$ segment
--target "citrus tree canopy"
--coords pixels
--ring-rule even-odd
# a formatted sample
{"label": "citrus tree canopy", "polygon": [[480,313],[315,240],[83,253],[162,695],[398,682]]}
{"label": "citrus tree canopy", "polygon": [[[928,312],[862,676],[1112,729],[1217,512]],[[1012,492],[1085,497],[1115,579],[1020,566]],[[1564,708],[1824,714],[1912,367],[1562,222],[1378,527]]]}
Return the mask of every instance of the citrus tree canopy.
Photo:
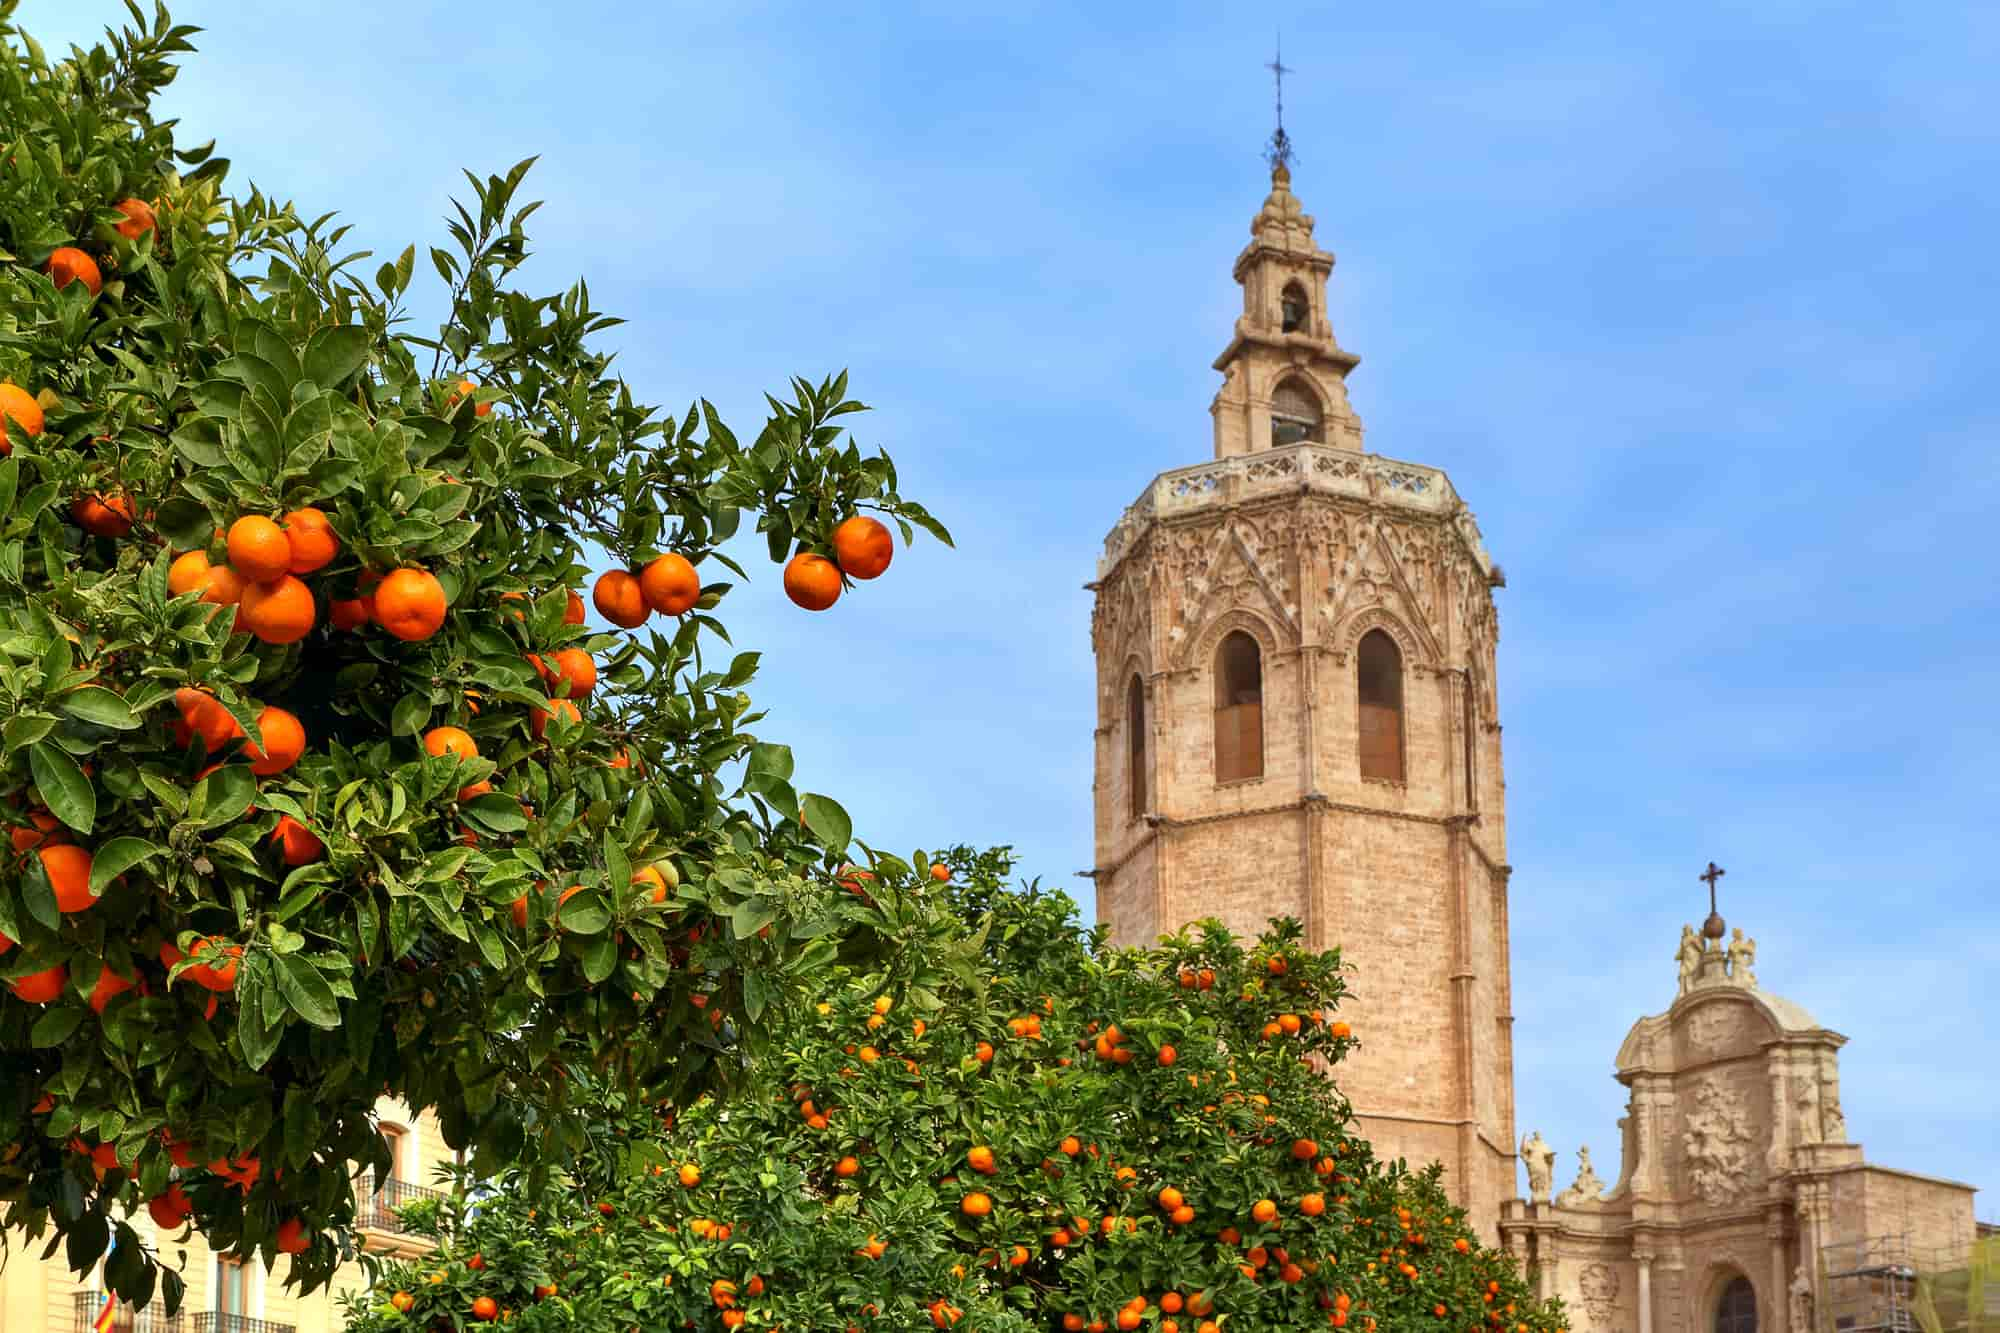
{"label": "citrus tree canopy", "polygon": [[471,1219],[445,1217],[441,1251],[418,1261],[375,1264],[373,1290],[350,1305],[350,1333],[461,1326],[491,1316],[533,1329],[1155,1330],[1160,1333],[1347,1328],[1359,1333],[1559,1333],[1561,1305],[1536,1301],[1511,1258],[1478,1244],[1441,1187],[1441,1170],[1376,1161],[1336,1087],[1340,1059],[1360,1039],[1337,1015],[1343,987],[1340,956],[1304,950],[1296,922],[1278,921],[1257,941],[1238,940],[1212,921],[1146,950],[1109,950],[1060,893],[1003,890],[1006,855],[956,848],[933,861],[880,859],[841,878],[861,909],[894,924],[901,947],[882,959],[831,968],[785,1016],[738,1096],[677,1108],[632,1104],[610,1088],[568,1182],[499,1181]]}
{"label": "citrus tree canopy", "polygon": [[[569,1108],[579,1083],[653,1101],[686,1097],[728,1078],[789,988],[845,949],[867,952],[869,923],[817,868],[851,837],[838,803],[793,791],[789,751],[751,736],[754,652],[735,652],[716,613],[742,572],[719,550],[747,521],[786,570],[755,589],[818,610],[890,563],[891,525],[945,532],[845,437],[846,376],[793,383],[754,442],[739,443],[705,401],[676,418],[636,402],[592,340],[610,325],[581,283],[551,296],[515,290],[532,205],[515,197],[529,163],[471,183],[439,246],[368,262],[330,216],[307,218],[253,189],[231,194],[213,145],[185,149],[149,110],[194,31],[138,9],[100,46],[52,61],[0,1],[0,818],[11,838],[0,891],[0,1223],[61,1244],[81,1271],[116,1241],[106,1278],[127,1301],[181,1294],[127,1222],[136,1207],[241,1255],[292,1253],[289,1276],[307,1290],[326,1281],[346,1245],[356,1171],[389,1167],[370,1110],[385,1093],[430,1109],[483,1169],[560,1166],[585,1145]],[[413,332],[415,306],[442,319],[433,337]]]}

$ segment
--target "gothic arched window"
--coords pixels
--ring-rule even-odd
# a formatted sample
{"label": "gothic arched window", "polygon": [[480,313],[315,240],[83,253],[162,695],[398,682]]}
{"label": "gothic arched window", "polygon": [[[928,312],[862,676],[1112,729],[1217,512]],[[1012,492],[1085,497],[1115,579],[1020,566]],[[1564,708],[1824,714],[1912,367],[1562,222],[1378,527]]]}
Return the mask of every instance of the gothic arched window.
{"label": "gothic arched window", "polygon": [[1287,380],[1279,385],[1273,393],[1271,411],[1273,448],[1302,442],[1319,442],[1323,439],[1321,413],[1317,396],[1295,380]]}
{"label": "gothic arched window", "polygon": [[1219,645],[1215,662],[1215,769],[1217,783],[1260,777],[1263,772],[1261,657],[1257,641],[1240,629],[1227,635]]}
{"label": "gothic arched window", "polygon": [[1286,284],[1281,296],[1281,331],[1287,333],[1305,330],[1308,321],[1310,308],[1306,291],[1300,283],[1294,281]]}
{"label": "gothic arched window", "polygon": [[1731,1280],[1723,1291],[1715,1312],[1713,1333],[1757,1333],[1757,1303],[1753,1285],[1747,1278],[1739,1275]]}
{"label": "gothic arched window", "polygon": [[1378,628],[1365,633],[1357,648],[1357,677],[1359,716],[1359,768],[1361,776],[1398,782],[1404,781],[1402,659],[1397,645],[1389,634]]}
{"label": "gothic arched window", "polygon": [[1128,686],[1125,714],[1128,746],[1128,776],[1129,813],[1134,819],[1144,814],[1147,807],[1146,728],[1144,689],[1141,677],[1135,673]]}

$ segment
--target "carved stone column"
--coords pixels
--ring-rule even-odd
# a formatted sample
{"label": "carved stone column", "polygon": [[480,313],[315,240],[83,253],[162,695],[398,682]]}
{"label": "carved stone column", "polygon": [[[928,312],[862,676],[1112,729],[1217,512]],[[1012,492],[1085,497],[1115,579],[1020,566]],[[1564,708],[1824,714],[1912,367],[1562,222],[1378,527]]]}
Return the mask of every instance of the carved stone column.
{"label": "carved stone column", "polygon": [[1789,1325],[1789,1268],[1786,1262],[1785,1225],[1783,1204],[1778,1204],[1767,1213],[1767,1235],[1770,1245],[1771,1279],[1768,1304],[1771,1309],[1770,1323],[1760,1325],[1774,1329],[1787,1329]]}
{"label": "carved stone column", "polygon": [[1634,1257],[1637,1263],[1637,1287],[1636,1296],[1638,1333],[1653,1333],[1651,1275],[1651,1268],[1654,1256],[1650,1250],[1634,1247]]}

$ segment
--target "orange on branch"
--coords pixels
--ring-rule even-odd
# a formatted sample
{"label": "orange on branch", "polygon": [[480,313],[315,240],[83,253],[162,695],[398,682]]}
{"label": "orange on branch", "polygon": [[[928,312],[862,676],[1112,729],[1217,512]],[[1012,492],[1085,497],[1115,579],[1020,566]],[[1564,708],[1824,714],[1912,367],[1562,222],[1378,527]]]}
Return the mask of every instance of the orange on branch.
{"label": "orange on branch", "polygon": [[[45,419],[42,407],[34,397],[11,381],[0,382],[0,424],[4,424],[8,436],[37,437],[43,432]],[[12,451],[11,438],[0,438],[0,457]]]}
{"label": "orange on branch", "polygon": [[593,588],[592,600],[598,612],[614,625],[629,629],[644,623],[651,611],[640,580],[626,570],[611,570],[600,576]]}
{"label": "orange on branch", "polygon": [[838,600],[842,590],[840,572],[833,562],[817,554],[803,552],[794,556],[784,569],[783,584],[787,596],[798,606],[809,611],[821,611],[829,608]]}
{"label": "orange on branch", "polygon": [[312,831],[288,815],[282,815],[270,836],[279,845],[281,858],[286,865],[295,867],[307,864],[319,858],[324,852],[324,844]]}
{"label": "orange on branch", "polygon": [[866,580],[876,578],[890,566],[894,550],[893,539],[887,527],[874,518],[863,515],[855,515],[845,520],[836,528],[833,539],[836,560],[842,572],[855,579]]}
{"label": "orange on branch", "polygon": [[67,982],[67,969],[59,964],[46,970],[17,978],[7,983],[10,990],[18,998],[28,1003],[47,1004],[61,995]]}
{"label": "orange on branch", "polygon": [[243,589],[240,600],[240,613],[243,623],[255,637],[266,643],[280,645],[296,642],[310,632],[317,619],[312,593],[300,579],[285,573],[272,582],[253,582]]}
{"label": "orange on branch", "polygon": [[54,250],[47,260],[47,270],[56,288],[61,289],[73,281],[81,281],[93,297],[101,292],[102,278],[98,264],[89,254],[75,247],[65,246]]}
{"label": "orange on branch", "polygon": [[134,520],[134,509],[130,498],[121,494],[93,494],[78,495],[72,502],[71,512],[81,529],[101,537],[116,538],[129,534]]}
{"label": "orange on branch", "polygon": [[115,206],[123,216],[116,226],[117,233],[129,240],[135,240],[143,234],[156,229],[156,213],[151,205],[134,197],[127,197]]}
{"label": "orange on branch", "polygon": [[543,739],[552,716],[573,723],[581,720],[580,710],[569,699],[550,699],[544,709],[532,713],[530,721],[531,732],[537,740]]}
{"label": "orange on branch", "polygon": [[289,573],[302,575],[314,572],[325,566],[338,554],[340,544],[325,513],[316,508],[306,507],[287,513],[283,526],[290,548]]}
{"label": "orange on branch", "polygon": [[559,682],[567,684],[569,698],[576,699],[589,695],[597,684],[598,674],[596,665],[589,653],[579,647],[563,648],[553,655],[552,668],[544,672],[552,690],[558,690]]}
{"label": "orange on branch", "polygon": [[268,705],[258,716],[260,739],[246,746],[246,753],[252,760],[251,771],[258,776],[271,776],[289,769],[303,754],[306,742],[304,730],[298,718],[286,709]]}
{"label": "orange on branch", "polygon": [[228,530],[227,545],[230,563],[245,580],[252,583],[272,582],[287,574],[292,558],[290,543],[284,529],[271,519],[260,515],[246,515],[236,520]]}
{"label": "orange on branch", "polygon": [[639,582],[644,601],[654,612],[679,616],[694,608],[701,595],[700,579],[693,565],[682,555],[671,552],[660,556],[647,564],[640,573]]}
{"label": "orange on branch", "polygon": [[431,729],[424,734],[422,742],[427,753],[434,757],[452,754],[463,760],[479,758],[479,750],[473,737],[463,729],[453,726],[440,726]]}
{"label": "orange on branch", "polygon": [[423,569],[405,566],[390,573],[374,588],[371,599],[372,617],[392,635],[405,641],[421,641],[431,638],[443,626],[447,606],[443,586],[436,577]]}

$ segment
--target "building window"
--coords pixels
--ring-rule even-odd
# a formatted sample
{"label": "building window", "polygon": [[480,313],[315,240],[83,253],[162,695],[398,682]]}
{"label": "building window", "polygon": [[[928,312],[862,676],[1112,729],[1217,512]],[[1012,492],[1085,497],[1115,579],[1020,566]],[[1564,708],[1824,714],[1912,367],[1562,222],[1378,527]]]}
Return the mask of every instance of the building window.
{"label": "building window", "polygon": [[1306,326],[1309,314],[1309,305],[1305,290],[1297,281],[1286,284],[1281,297],[1281,331],[1287,333],[1303,330]]}
{"label": "building window", "polygon": [[1744,1276],[1736,1276],[1724,1289],[1714,1317],[1714,1333],[1757,1333],[1757,1304],[1753,1284]]}
{"label": "building window", "polygon": [[1478,807],[1476,778],[1477,760],[1476,725],[1477,721],[1473,679],[1468,670],[1463,683],[1463,737],[1466,807],[1468,811],[1476,811]]}
{"label": "building window", "polygon": [[1135,819],[1144,814],[1147,808],[1146,727],[1144,691],[1142,678],[1135,673],[1128,686],[1125,714],[1128,746],[1128,776],[1129,814]]}
{"label": "building window", "polygon": [[1323,439],[1321,413],[1317,397],[1294,379],[1278,385],[1273,395],[1271,413],[1273,448],[1303,442],[1319,442]]}
{"label": "building window", "polygon": [[1373,629],[1362,637],[1357,652],[1357,676],[1359,715],[1359,765],[1361,777],[1404,782],[1404,755],[1402,666],[1400,652],[1392,637],[1381,629]]}
{"label": "building window", "polygon": [[380,1135],[388,1156],[387,1179],[406,1179],[404,1161],[405,1132],[401,1127],[382,1123],[379,1127]]}
{"label": "building window", "polygon": [[213,1304],[215,1313],[246,1318],[251,1317],[249,1299],[250,1293],[247,1267],[239,1256],[223,1255],[217,1257],[217,1285]]}
{"label": "building window", "polygon": [[1215,664],[1215,758],[1216,780],[1220,783],[1260,777],[1263,772],[1261,665],[1259,646],[1249,634],[1239,630],[1226,635],[1218,649]]}

